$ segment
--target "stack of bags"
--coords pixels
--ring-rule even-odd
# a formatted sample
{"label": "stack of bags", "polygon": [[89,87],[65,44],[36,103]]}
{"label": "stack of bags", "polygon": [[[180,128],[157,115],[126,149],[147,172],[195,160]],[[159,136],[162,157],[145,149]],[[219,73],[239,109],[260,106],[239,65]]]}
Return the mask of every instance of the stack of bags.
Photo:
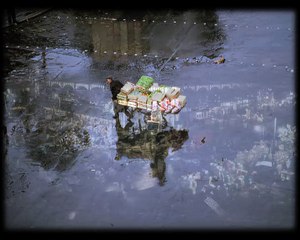
{"label": "stack of bags", "polygon": [[137,104],[138,102],[138,108],[145,109],[147,109],[147,103],[148,97],[144,95],[140,95],[138,98]]}
{"label": "stack of bags", "polygon": [[128,100],[127,95],[122,92],[120,92],[117,96],[117,100],[120,105],[124,105],[127,106],[128,102]]}
{"label": "stack of bags", "polygon": [[128,104],[128,94],[130,94],[134,89],[134,84],[130,82],[127,82],[121,89],[121,91],[117,96],[118,103],[121,105],[127,106]]}
{"label": "stack of bags", "polygon": [[154,79],[150,77],[146,76],[142,76],[138,81],[136,85],[139,88],[143,90],[148,90],[152,85],[154,81]]}
{"label": "stack of bags", "polygon": [[138,90],[137,89],[133,91],[128,95],[128,102],[127,106],[137,108],[135,107],[139,107],[137,106],[138,98],[143,94]]}
{"label": "stack of bags", "polygon": [[134,89],[134,84],[129,82],[127,82],[121,89],[120,93],[117,96],[117,100],[120,105],[124,105],[127,106],[128,104],[128,96]]}
{"label": "stack of bags", "polygon": [[185,106],[186,102],[186,96],[180,95],[180,88],[176,87],[170,87],[166,92],[166,97],[160,102],[159,103],[160,108],[161,106],[161,111],[163,111],[166,113],[171,113],[175,114],[179,112]]}
{"label": "stack of bags", "polygon": [[144,109],[148,111],[154,111],[159,110],[166,113],[172,113],[177,114],[186,104],[186,96],[180,95],[180,88],[176,87],[159,86],[157,83],[152,84],[154,82],[153,78],[146,76],[142,76],[139,80],[135,86],[133,83],[128,82],[122,87],[121,91],[117,96],[118,104],[128,106],[130,107]]}
{"label": "stack of bags", "polygon": [[146,109],[148,111],[152,111],[152,102],[153,102],[151,98],[149,97],[147,98]]}

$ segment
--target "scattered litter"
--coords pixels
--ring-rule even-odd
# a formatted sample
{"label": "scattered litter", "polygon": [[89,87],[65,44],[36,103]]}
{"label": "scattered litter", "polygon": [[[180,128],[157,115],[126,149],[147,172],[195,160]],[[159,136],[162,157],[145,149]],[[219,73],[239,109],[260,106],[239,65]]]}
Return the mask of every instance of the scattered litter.
{"label": "scattered litter", "polygon": [[225,62],[225,58],[223,56],[219,56],[221,57],[214,59],[214,63],[217,64],[221,64]]}
{"label": "scattered litter", "polygon": [[109,185],[108,186],[105,191],[106,192],[121,192],[121,187],[119,183],[118,182],[114,182]]}
{"label": "scattered litter", "polygon": [[258,162],[257,162],[255,166],[263,166],[272,167],[272,162],[270,161],[260,161]]}
{"label": "scattered litter", "polygon": [[68,220],[73,220],[76,216],[76,212],[74,211],[70,213],[68,217],[70,219]]}
{"label": "scattered litter", "polygon": [[193,173],[183,176],[183,179],[188,181],[189,183],[189,190],[190,188],[195,196],[196,193],[197,185],[197,181],[195,180],[200,180],[201,177],[200,172],[195,172],[197,173]]}
{"label": "scattered litter", "polygon": [[219,215],[222,216],[220,215],[224,215],[224,211],[222,209],[216,201],[210,197],[207,197],[204,201],[211,209]]}
{"label": "scattered litter", "polygon": [[237,169],[237,171],[236,169],[237,173],[242,173],[247,174],[249,172],[247,170],[241,169]]}
{"label": "scattered litter", "polygon": [[197,183],[195,179],[188,179],[190,180],[189,183],[189,187],[192,191],[192,192],[195,196],[196,193]]}
{"label": "scattered litter", "polygon": [[212,183],[214,180],[214,179],[211,175],[209,178],[209,186],[213,187],[214,188],[217,186]]}

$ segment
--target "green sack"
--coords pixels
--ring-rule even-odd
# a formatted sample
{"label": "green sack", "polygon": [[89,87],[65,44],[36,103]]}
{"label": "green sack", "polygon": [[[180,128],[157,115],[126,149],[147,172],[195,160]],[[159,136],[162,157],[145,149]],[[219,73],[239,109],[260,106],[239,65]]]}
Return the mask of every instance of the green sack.
{"label": "green sack", "polygon": [[154,81],[154,79],[148,76],[141,76],[141,77],[138,81],[136,85],[145,89],[149,89],[152,85]]}

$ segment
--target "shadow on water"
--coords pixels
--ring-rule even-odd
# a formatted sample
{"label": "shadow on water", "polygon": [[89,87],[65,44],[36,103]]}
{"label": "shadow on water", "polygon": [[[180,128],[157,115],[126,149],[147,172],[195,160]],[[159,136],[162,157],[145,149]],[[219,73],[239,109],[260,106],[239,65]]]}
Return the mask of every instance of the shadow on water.
{"label": "shadow on water", "polygon": [[138,130],[134,128],[134,124],[130,119],[124,127],[121,126],[119,118],[116,118],[116,127],[118,138],[116,145],[117,149],[117,154],[114,160],[119,160],[123,157],[127,157],[129,159],[143,159],[151,161],[150,165],[152,172],[152,177],[157,177],[161,186],[163,186],[166,181],[165,173],[166,167],[165,159],[166,159],[170,150],[173,152],[179,150],[187,139],[189,138],[187,130],[177,130],[166,126],[161,126],[157,124],[153,124],[147,125],[142,126],[140,121]]}

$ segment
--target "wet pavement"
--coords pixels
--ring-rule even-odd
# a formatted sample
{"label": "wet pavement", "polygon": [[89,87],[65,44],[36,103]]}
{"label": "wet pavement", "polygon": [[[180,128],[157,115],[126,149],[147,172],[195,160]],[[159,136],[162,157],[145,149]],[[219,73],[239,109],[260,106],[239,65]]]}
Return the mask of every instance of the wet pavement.
{"label": "wet pavement", "polygon": [[[51,10],[31,20],[4,30],[5,120],[6,131],[5,162],[5,226],[9,229],[183,229],[262,229],[289,229],[294,227],[295,217],[295,56],[295,36],[294,13],[287,11],[189,11],[147,12]],[[187,96],[187,105],[178,115],[166,115],[167,124],[160,126],[145,123],[144,114],[136,112],[130,122],[122,112],[119,119],[114,119],[113,106],[109,89],[105,84],[105,77],[110,75],[123,82],[130,81],[135,83],[142,74],[151,76],[160,84],[180,87],[182,94]],[[212,60],[223,55],[226,62],[215,65]]]}

